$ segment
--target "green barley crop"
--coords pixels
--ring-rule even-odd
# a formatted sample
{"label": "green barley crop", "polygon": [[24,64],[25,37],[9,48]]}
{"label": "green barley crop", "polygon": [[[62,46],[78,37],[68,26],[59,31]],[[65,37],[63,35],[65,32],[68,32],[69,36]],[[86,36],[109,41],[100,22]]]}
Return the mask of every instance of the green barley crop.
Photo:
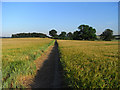
{"label": "green barley crop", "polygon": [[11,38],[9,39],[2,39],[2,87],[5,88],[20,88],[24,87],[23,88],[25,87],[19,83],[18,78],[20,76],[30,75],[34,76],[35,74],[36,67],[33,61],[37,59],[42,53],[44,53],[45,49],[46,51],[47,49],[50,45],[53,45],[54,41],[55,40],[44,38],[45,39],[41,38]]}
{"label": "green barley crop", "polygon": [[62,40],[58,40],[60,55],[60,60],[62,64],[64,71],[65,82],[68,87],[77,88],[116,88],[120,87],[120,84],[118,78],[118,42],[116,41],[84,41]]}

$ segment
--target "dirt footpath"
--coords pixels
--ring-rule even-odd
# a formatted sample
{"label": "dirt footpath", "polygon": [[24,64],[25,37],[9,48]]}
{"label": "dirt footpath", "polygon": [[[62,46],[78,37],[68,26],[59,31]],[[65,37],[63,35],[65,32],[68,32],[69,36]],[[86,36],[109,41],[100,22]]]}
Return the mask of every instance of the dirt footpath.
{"label": "dirt footpath", "polygon": [[57,42],[55,42],[55,45],[48,50],[47,53],[42,56],[37,60],[35,62],[37,66],[37,74],[34,79],[32,84],[30,86],[33,88],[61,88],[62,82],[62,77],[60,69],[59,61],[59,57],[58,46]]}

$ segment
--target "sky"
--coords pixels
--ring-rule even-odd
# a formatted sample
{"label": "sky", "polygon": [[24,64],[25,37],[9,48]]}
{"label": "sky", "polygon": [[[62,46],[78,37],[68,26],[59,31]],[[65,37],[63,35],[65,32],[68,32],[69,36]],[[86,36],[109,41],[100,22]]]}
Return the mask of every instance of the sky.
{"label": "sky", "polygon": [[44,33],[48,35],[50,30],[53,29],[57,30],[57,31],[59,35],[61,31],[72,32],[76,31],[74,30],[79,30],[76,28],[80,25],[85,24],[91,26],[96,29],[96,34],[99,35],[106,29],[108,29],[108,28],[114,31],[114,34],[118,34],[118,2],[3,2],[2,5],[2,36],[4,36],[6,37],[16,33],[29,32],[37,32]]}
{"label": "sky", "polygon": [[0,0],[3,2],[119,2],[119,0]]}

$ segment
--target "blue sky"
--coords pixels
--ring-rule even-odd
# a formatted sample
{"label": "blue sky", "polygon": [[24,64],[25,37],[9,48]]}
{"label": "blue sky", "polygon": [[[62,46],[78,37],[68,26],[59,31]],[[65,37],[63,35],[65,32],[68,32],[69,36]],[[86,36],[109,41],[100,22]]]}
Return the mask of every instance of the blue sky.
{"label": "blue sky", "polygon": [[119,0],[0,0],[3,2],[119,2]]}
{"label": "blue sky", "polygon": [[23,32],[39,32],[44,33],[48,35],[50,29],[55,29],[58,31],[58,35],[61,31],[65,31],[67,32],[71,31],[72,32],[78,29],[77,28],[77,27],[82,24],[86,24],[91,26],[95,28],[97,31],[96,35],[97,34],[101,34],[104,30],[108,28],[113,30],[115,35],[116,34],[118,33],[118,3],[116,2],[3,2],[2,5],[2,36],[11,36],[11,34]]}

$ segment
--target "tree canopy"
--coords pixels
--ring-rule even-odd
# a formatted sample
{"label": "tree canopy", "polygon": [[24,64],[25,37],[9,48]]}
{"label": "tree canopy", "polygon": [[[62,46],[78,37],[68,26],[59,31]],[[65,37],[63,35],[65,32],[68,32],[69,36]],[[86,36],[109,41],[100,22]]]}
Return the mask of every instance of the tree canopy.
{"label": "tree canopy", "polygon": [[70,31],[67,35],[67,39],[72,40],[73,39],[73,35]]}
{"label": "tree canopy", "polygon": [[[100,40],[100,39],[108,41],[112,40],[115,36],[113,36],[113,30],[109,29],[106,29],[100,36],[96,36],[96,29],[88,25],[80,25],[80,27],[79,25],[77,29],[79,29],[73,32],[71,32],[65,33],[67,32],[63,31],[58,35],[57,34],[57,30],[53,29],[49,31],[49,36],[50,34],[51,38],[56,39],[61,39],[76,40]],[[45,34],[41,33],[37,33],[33,32],[34,33],[24,33],[12,34],[12,38],[16,38],[29,37],[38,37],[42,38],[49,37]]]}
{"label": "tree canopy", "polygon": [[56,37],[57,35],[57,31],[53,29],[50,31],[49,30],[49,35],[53,37]]}
{"label": "tree canopy", "polygon": [[77,28],[81,31],[79,31],[79,35],[80,39],[85,40],[95,40],[96,38],[96,33],[95,35],[96,31],[94,28],[93,28],[87,25],[81,25]]}
{"label": "tree canopy", "polygon": [[49,31],[49,35],[50,35],[53,37],[51,38],[62,39],[77,40],[95,40],[96,38],[96,33],[95,35],[96,31],[94,28],[93,28],[87,25],[81,25],[77,28],[79,29],[77,30],[72,33],[71,32],[67,33],[64,31],[60,33],[62,34],[58,35],[57,36],[57,31],[53,29],[54,30]]}
{"label": "tree canopy", "polygon": [[19,38],[32,37],[38,37],[42,38],[49,37],[45,34],[41,33],[37,33],[33,32],[34,33],[24,33],[12,34],[12,38]]}
{"label": "tree canopy", "polygon": [[100,36],[101,39],[107,41],[111,41],[113,38],[113,31],[109,29],[106,29]]}
{"label": "tree canopy", "polygon": [[73,40],[80,40],[80,38],[79,31],[75,31],[74,33],[73,31],[73,37],[72,35]]}
{"label": "tree canopy", "polygon": [[66,38],[66,32],[62,31],[64,32],[60,32],[62,33],[59,35],[59,38],[64,39]]}

